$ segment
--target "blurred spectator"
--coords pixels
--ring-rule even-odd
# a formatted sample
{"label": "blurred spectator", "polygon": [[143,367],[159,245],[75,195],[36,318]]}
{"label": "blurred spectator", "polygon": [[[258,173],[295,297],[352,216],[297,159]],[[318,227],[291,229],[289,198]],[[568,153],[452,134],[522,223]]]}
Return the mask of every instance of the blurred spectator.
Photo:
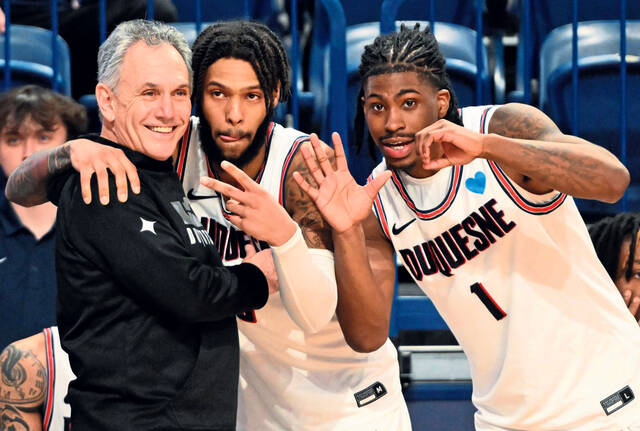
{"label": "blurred spectator", "polygon": [[638,241],[638,234],[640,226],[640,213],[627,212],[603,219],[589,227],[589,232],[597,254],[600,260],[617,287],[630,311],[640,324],[640,241]]}
{"label": "blurred spectator", "polygon": [[[58,17],[59,33],[69,45],[71,54],[72,94],[76,99],[86,94],[93,94],[95,89],[97,73],[97,54],[100,43],[99,26],[99,0],[58,0]],[[50,0],[11,0],[11,8],[10,13],[11,23],[30,25],[50,29],[51,25]],[[106,0],[106,17],[107,35],[121,22],[138,18],[145,18],[147,10],[147,0]],[[172,22],[177,20],[177,10],[171,0],[154,0],[153,16],[156,21]],[[5,15],[0,8],[0,31],[5,32]]]}
{"label": "blurred spectator", "polygon": [[[27,208],[9,202],[3,192],[0,196],[0,302],[2,309],[0,316],[0,349],[15,340],[23,338],[55,323],[56,284],[54,262],[54,226],[57,208],[50,203]],[[37,86],[29,85],[16,88],[0,96],[0,159],[1,175],[9,176],[20,163],[35,151],[60,145],[85,131],[87,120],[85,109],[69,98]]]}

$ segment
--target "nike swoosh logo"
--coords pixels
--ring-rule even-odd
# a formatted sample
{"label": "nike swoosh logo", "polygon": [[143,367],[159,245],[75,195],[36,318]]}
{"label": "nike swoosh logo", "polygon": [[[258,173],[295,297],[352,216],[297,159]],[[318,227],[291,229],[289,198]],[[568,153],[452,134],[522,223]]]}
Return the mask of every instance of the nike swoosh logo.
{"label": "nike swoosh logo", "polygon": [[187,196],[189,200],[198,200],[215,198],[219,198],[220,197],[216,194],[210,195],[196,195],[193,193],[194,189],[193,188],[188,191]]}
{"label": "nike swoosh logo", "polygon": [[0,259],[0,264],[4,263],[7,259],[7,257],[4,257]]}
{"label": "nike swoosh logo", "polygon": [[406,228],[412,223],[417,220],[415,218],[411,219],[411,220],[399,227],[396,227],[395,222],[392,228],[392,231],[393,235],[398,235]]}

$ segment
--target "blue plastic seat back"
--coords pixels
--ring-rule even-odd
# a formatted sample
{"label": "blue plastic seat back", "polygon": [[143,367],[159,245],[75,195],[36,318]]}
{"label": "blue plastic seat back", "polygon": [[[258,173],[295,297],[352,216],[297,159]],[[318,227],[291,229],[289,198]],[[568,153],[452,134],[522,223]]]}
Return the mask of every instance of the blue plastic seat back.
{"label": "blue plastic seat back", "polygon": [[[402,20],[430,20],[430,15],[431,1],[436,2],[433,4],[434,20],[438,21],[458,24],[470,27],[474,27],[474,8],[473,1],[463,0],[405,0],[400,6],[398,10],[398,14],[396,18]],[[347,26],[380,20],[380,12],[383,0],[368,0],[365,7],[362,0],[341,0],[345,13]]]}
{"label": "blue plastic seat back", "polygon": [[[215,21],[236,18],[248,18],[266,21],[272,12],[274,5],[274,0],[237,0],[233,1],[223,0],[200,0],[201,10],[201,19],[204,21]],[[178,11],[178,20],[183,22],[196,20],[196,0],[172,0]]]}
{"label": "blue plastic seat back", "polygon": [[[548,34],[554,29],[563,25],[573,23],[573,0],[529,0],[531,4],[531,27],[528,56],[528,63],[530,70],[530,77],[535,79],[539,78],[539,64],[537,60],[540,54],[540,48]],[[578,0],[578,21],[607,20],[615,20],[620,18],[620,0]],[[524,27],[521,22],[517,58],[516,86],[518,91],[523,91],[524,85],[523,77],[524,59],[525,52],[523,31]],[[635,20],[640,19],[640,0],[627,1],[626,18]],[[524,14],[521,9],[520,16]]]}
{"label": "blue plastic seat back", "polygon": [[[27,84],[37,84],[49,88],[53,88],[52,38],[50,30],[25,25],[13,24],[10,28],[10,60],[12,87]],[[56,75],[57,89],[61,94],[71,95],[71,90],[70,54],[68,45],[61,37],[57,35]],[[4,57],[6,36],[0,34],[0,79],[4,80],[4,69],[6,60]]]}
{"label": "blue plastic seat back", "polygon": [[[619,21],[592,21],[578,24],[578,135],[607,149],[620,158],[622,154],[621,143],[621,113],[620,32]],[[572,133],[573,127],[572,50],[571,45],[572,29],[570,23],[551,32],[542,47],[540,63],[541,93],[540,106],[565,133]],[[628,21],[626,25],[627,43],[627,85],[626,90],[627,112],[627,147],[625,164],[630,171],[632,184],[629,196],[629,209],[640,210],[640,196],[635,189],[640,183],[640,148],[637,144],[640,140],[640,124],[636,119],[640,118],[640,100],[637,95],[640,83],[640,21]],[[590,201],[580,202],[580,208],[587,211],[608,213],[621,210],[620,205],[608,205]]]}
{"label": "blue plastic seat back", "polygon": [[[447,71],[460,106],[474,105],[476,88],[476,30],[454,24],[436,22],[434,26],[434,33],[447,63]],[[373,22],[352,26],[347,29],[347,76],[348,96],[349,142],[353,144],[353,120],[355,116],[357,104],[357,97],[360,87],[360,81],[358,70],[360,59],[366,45],[370,44],[379,34],[379,23]],[[358,155],[353,147],[350,153],[351,168],[355,179],[362,184],[377,162],[372,160],[365,147]],[[488,55],[486,49],[483,49],[483,64],[482,71],[483,99],[480,104],[487,104],[491,103],[490,89],[491,85],[488,70]],[[397,29],[402,24],[412,27],[417,21],[403,21],[397,23]],[[429,23],[420,22],[422,29]]]}

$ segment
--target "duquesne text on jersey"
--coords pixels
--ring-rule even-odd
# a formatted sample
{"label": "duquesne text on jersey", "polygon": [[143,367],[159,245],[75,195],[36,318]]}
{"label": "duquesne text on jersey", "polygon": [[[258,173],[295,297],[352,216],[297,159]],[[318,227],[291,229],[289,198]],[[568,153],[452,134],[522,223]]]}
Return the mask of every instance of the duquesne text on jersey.
{"label": "duquesne text on jersey", "polygon": [[201,222],[206,229],[213,240],[214,244],[218,250],[221,259],[225,262],[232,262],[246,257],[245,245],[251,243],[258,252],[269,248],[269,244],[263,241],[259,241],[247,235],[243,232],[232,227],[229,228],[208,217],[201,217]]}
{"label": "duquesne text on jersey", "polygon": [[491,199],[477,210],[472,212],[461,222],[446,230],[436,237],[409,248],[399,250],[402,259],[414,278],[419,281],[424,277],[439,273],[449,277],[453,275],[452,270],[461,266],[496,242],[496,237],[501,238],[516,226],[515,221],[505,221],[503,211],[495,208],[496,200]]}

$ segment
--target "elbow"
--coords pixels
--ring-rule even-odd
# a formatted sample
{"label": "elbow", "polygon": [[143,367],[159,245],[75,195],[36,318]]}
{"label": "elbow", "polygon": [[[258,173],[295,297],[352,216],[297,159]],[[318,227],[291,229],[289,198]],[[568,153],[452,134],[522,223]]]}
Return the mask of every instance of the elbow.
{"label": "elbow", "polygon": [[630,175],[626,167],[621,164],[609,177],[607,185],[606,195],[602,197],[603,202],[614,203],[622,198],[630,182]]}
{"label": "elbow", "polygon": [[345,340],[350,347],[355,351],[359,353],[370,353],[375,351],[384,345],[388,337],[386,332],[378,331],[376,332],[372,331],[367,333],[353,334],[345,333]]}

